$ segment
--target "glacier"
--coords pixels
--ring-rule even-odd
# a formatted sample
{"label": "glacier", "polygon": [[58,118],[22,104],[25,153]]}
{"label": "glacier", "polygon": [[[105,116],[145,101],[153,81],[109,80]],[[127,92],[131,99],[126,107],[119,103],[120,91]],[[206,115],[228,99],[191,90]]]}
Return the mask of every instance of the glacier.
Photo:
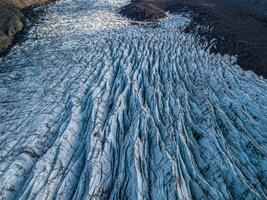
{"label": "glacier", "polygon": [[8,54],[0,59],[0,199],[36,200],[69,199],[201,199],[267,199],[267,80],[249,71],[243,71],[237,64],[234,56],[209,53],[210,44],[193,34],[187,34],[182,31],[190,22],[190,17],[185,14],[173,15],[156,23],[144,23],[132,25],[130,21],[118,15],[117,10],[128,2],[121,0],[61,0],[51,5],[35,8],[34,12],[42,13],[30,27],[24,41],[15,45]]}

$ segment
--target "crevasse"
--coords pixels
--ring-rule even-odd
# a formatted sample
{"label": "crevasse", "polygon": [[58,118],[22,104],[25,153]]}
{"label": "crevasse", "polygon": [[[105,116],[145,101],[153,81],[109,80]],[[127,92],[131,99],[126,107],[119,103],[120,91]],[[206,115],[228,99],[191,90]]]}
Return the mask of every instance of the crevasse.
{"label": "crevasse", "polygon": [[190,20],[182,15],[171,16],[155,24],[132,25],[125,19],[116,14],[117,9],[128,2],[108,1],[62,0],[50,6],[34,9],[43,12],[25,36],[25,40],[14,47],[9,54],[0,59],[0,199],[78,199],[248,199],[267,199],[267,84],[266,80],[250,72],[245,72],[236,65],[234,57],[210,54],[206,48],[208,44],[200,44],[196,36],[182,32]]}

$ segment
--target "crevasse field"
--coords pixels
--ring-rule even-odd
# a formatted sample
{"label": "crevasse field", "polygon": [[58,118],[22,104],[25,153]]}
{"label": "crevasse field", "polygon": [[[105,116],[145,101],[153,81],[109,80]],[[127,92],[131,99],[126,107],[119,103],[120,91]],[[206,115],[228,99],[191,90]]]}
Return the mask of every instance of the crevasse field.
{"label": "crevasse field", "polygon": [[7,56],[0,58],[0,199],[36,200],[73,199],[79,200],[88,199],[140,200],[209,199],[215,200],[226,199],[240,200],[251,199],[267,199],[267,81],[251,72],[245,72],[235,64],[235,57],[208,54],[207,44],[199,43],[197,36],[182,33],[190,19],[181,15],[172,15],[156,24],[131,25],[129,21],[117,14],[117,10],[128,2],[112,0],[60,0],[54,4],[36,9],[44,12],[32,27],[31,26],[24,42],[17,44]]}

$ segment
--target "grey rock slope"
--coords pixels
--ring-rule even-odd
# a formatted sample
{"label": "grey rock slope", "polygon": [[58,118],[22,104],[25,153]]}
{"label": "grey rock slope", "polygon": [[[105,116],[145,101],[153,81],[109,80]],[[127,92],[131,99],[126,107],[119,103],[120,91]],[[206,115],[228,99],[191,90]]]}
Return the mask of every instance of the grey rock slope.
{"label": "grey rock slope", "polygon": [[267,17],[267,1],[265,0],[234,0],[236,1],[228,0],[221,0],[223,1],[217,0],[204,0],[202,1],[206,1],[210,3],[216,2],[214,3],[221,3],[228,7],[236,7],[242,9],[244,9],[255,15],[257,15],[260,17]]}
{"label": "grey rock slope", "polygon": [[29,8],[27,7],[32,7],[44,4],[45,3],[53,1],[51,0],[0,0],[0,54],[5,50],[11,45],[16,34],[20,32],[22,30],[23,26],[23,13],[22,9]]}
{"label": "grey rock slope", "polygon": [[116,10],[127,2],[107,0],[90,1],[86,0],[62,0],[47,8],[37,8],[45,11],[35,25],[31,27],[25,41],[16,45],[8,54],[0,60],[0,199],[64,199],[207,199],[267,199],[267,193],[267,108],[267,81],[251,72],[245,72],[238,66],[233,64],[236,58],[226,55],[210,54],[205,49],[208,44],[200,44],[197,37],[181,32],[191,20],[181,16],[172,16],[159,22],[156,27],[152,24],[133,26],[126,20],[117,15]]}
{"label": "grey rock slope", "polygon": [[6,1],[10,2],[14,5],[15,5],[20,8],[23,8],[36,6],[44,4],[48,2],[54,1],[52,0],[0,0],[2,1]]}
{"label": "grey rock slope", "polygon": [[[191,15],[192,21],[186,30],[187,32],[197,34],[210,42],[215,47],[211,49],[211,53],[216,53],[232,55],[237,55],[237,64],[246,70],[251,70],[267,79],[267,1],[259,1],[241,0],[237,1],[223,0],[136,0],[121,9],[121,13],[128,18],[140,21],[149,21],[166,17],[163,13],[165,12],[176,13],[187,12],[193,14]],[[211,27],[207,29],[206,28],[202,29],[201,27]]]}
{"label": "grey rock slope", "polygon": [[0,1],[0,53],[11,45],[14,35],[20,31],[22,31],[21,30],[23,26],[21,19],[23,16],[22,12],[20,11],[18,7],[17,7],[12,4],[8,3],[4,1]]}

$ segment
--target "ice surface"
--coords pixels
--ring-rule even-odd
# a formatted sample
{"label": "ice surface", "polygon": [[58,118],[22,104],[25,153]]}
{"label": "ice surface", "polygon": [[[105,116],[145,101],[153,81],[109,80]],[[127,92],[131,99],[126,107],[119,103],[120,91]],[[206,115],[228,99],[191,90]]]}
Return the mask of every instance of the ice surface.
{"label": "ice surface", "polygon": [[14,47],[9,54],[0,60],[0,199],[7,199],[125,199],[267,199],[267,81],[250,72],[245,72],[234,64],[235,58],[230,56],[212,55],[205,51],[206,44],[200,44],[195,36],[183,33],[183,29],[190,20],[182,16],[171,16],[155,25],[151,24],[134,26],[116,14],[117,9],[128,2],[109,1],[63,0],[48,7],[37,8],[45,11],[30,30],[26,41]]}

